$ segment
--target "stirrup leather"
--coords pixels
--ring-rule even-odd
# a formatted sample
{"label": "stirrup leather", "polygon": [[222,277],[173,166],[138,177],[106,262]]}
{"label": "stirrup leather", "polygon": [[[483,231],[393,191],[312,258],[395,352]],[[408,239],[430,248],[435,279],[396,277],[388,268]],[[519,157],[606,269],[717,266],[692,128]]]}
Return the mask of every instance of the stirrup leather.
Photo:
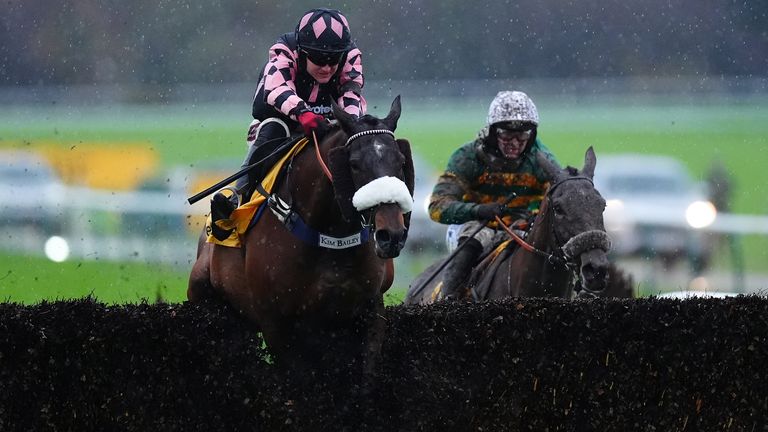
{"label": "stirrup leather", "polygon": [[240,196],[235,188],[229,187],[225,187],[216,192],[211,200],[211,219],[210,234],[214,236],[218,241],[223,241],[231,235],[233,229],[226,230],[219,227],[216,222],[225,219],[229,219],[233,211],[240,206],[241,202]]}
{"label": "stirrup leather", "polygon": [[[230,186],[226,186],[218,191],[217,194],[221,194],[225,196],[236,208],[240,207],[243,203],[243,196],[239,193],[237,188]],[[226,195],[225,192],[230,192],[230,195]],[[235,200],[232,199],[234,196]]]}

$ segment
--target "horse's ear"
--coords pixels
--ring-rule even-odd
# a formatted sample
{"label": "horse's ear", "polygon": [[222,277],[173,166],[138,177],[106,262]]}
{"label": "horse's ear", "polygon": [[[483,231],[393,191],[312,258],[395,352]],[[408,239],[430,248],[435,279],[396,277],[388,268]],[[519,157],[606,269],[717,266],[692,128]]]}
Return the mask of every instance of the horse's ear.
{"label": "horse's ear", "polygon": [[405,158],[403,170],[404,170],[404,179],[407,187],[412,197],[414,196],[415,182],[415,173],[410,144],[408,140],[404,139],[396,139],[400,151]]}
{"label": "horse's ear", "polygon": [[346,221],[350,221],[354,220],[358,213],[353,204],[352,199],[355,192],[355,188],[349,164],[349,160],[348,147],[335,147],[330,150],[328,154],[328,165],[332,175],[332,182],[335,196],[343,217]]}
{"label": "horse's ear", "polygon": [[562,172],[559,167],[547,158],[543,152],[537,152],[536,155],[537,161],[539,165],[543,170],[550,181],[551,182],[556,182],[559,177],[561,176]]}
{"label": "horse's ear", "polygon": [[[409,141],[402,139],[397,139],[396,141],[401,152],[405,158],[403,169],[404,173],[404,180],[412,198],[414,196],[415,184],[415,173],[411,150]],[[404,221],[406,228],[410,228],[410,220],[412,215],[412,211],[404,215]]]}
{"label": "horse's ear", "polygon": [[592,145],[587,150],[585,156],[585,163],[583,169],[581,170],[581,174],[592,179],[594,175],[594,172],[596,164],[596,158]]}
{"label": "horse's ear", "polygon": [[334,118],[338,120],[341,127],[348,135],[352,134],[353,127],[357,119],[352,115],[343,110],[339,105],[332,101],[331,104]]}
{"label": "horse's ear", "polygon": [[394,132],[397,126],[397,123],[401,113],[401,107],[400,94],[394,100],[391,106],[390,113],[381,121],[386,125],[389,130]]}

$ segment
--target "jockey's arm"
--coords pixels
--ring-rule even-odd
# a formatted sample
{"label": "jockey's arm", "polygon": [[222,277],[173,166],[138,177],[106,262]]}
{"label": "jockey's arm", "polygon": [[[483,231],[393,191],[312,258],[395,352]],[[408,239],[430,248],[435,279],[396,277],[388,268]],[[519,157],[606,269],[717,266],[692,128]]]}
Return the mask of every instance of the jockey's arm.
{"label": "jockey's arm", "polygon": [[477,219],[475,210],[477,203],[463,201],[466,191],[465,182],[454,173],[447,171],[439,178],[430,198],[429,209],[430,216],[434,221],[445,224],[460,224]]}
{"label": "jockey's arm", "polygon": [[359,117],[365,114],[367,107],[367,103],[362,94],[362,89],[364,85],[364,79],[362,63],[362,55],[359,49],[354,48],[347,53],[346,59],[340,67],[342,68],[339,81],[340,85],[340,96],[337,102],[342,109],[348,113]]}
{"label": "jockey's arm", "polygon": [[293,80],[296,74],[297,60],[293,55],[292,51],[285,45],[278,42],[270,48],[269,61],[267,65],[264,83],[264,88],[266,103],[272,106],[285,115],[297,120],[297,115],[306,110],[307,104],[296,93],[296,87]]}

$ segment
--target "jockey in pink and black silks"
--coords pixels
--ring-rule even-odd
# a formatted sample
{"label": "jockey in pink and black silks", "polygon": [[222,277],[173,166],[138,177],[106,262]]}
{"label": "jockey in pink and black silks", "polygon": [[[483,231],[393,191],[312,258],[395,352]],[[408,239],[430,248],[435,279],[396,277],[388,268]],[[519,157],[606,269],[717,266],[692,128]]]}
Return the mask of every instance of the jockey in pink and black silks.
{"label": "jockey in pink and black silks", "polygon": [[[364,82],[361,53],[351,38],[350,29],[346,17],[337,10],[318,8],[306,12],[299,21],[294,32],[284,34],[270,47],[268,60],[261,72],[252,105],[252,115],[254,119],[249,126],[247,138],[248,153],[242,165],[243,169],[269,156],[298,126],[309,137],[332,117],[331,102],[335,102],[346,112],[358,117],[365,114],[366,102],[362,94]],[[238,180],[234,188],[226,188],[215,194],[212,200],[212,214],[214,219],[225,217],[243,200],[247,200],[255,184],[271,163],[271,158],[256,170]]]}
{"label": "jockey in pink and black silks", "polygon": [[335,101],[347,112],[358,117],[365,113],[366,103],[361,93],[364,83],[361,53],[350,37],[349,26],[345,17],[337,11],[326,9],[313,9],[303,16],[294,32],[283,34],[269,50],[269,60],[262,71],[254,98],[252,113],[254,119],[263,120],[275,116],[296,127],[300,114],[308,112],[324,116],[331,115],[331,101]]}
{"label": "jockey in pink and black silks", "polygon": [[444,274],[442,292],[445,298],[461,298],[459,287],[470,271],[475,261],[483,252],[487,253],[507,236],[506,232],[498,227],[493,217],[498,216],[508,225],[518,219],[526,219],[536,212],[548,186],[548,179],[536,159],[537,153],[541,153],[558,166],[556,158],[538,138],[539,114],[533,102],[525,93],[518,91],[503,91],[498,93],[490,105],[486,124],[475,140],[460,147],[450,157],[446,170],[439,178],[430,199],[429,208],[430,217],[436,222],[456,225],[458,244],[465,243],[452,259]]}

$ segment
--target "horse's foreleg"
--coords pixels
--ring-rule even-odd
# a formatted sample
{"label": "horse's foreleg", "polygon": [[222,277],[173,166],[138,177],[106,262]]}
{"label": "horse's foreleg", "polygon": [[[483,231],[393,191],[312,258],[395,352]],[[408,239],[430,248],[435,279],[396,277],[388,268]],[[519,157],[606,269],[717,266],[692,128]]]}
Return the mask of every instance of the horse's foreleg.
{"label": "horse's foreleg", "polygon": [[386,327],[386,323],[384,315],[384,311],[383,298],[379,297],[376,302],[369,318],[367,333],[367,340],[363,369],[364,379],[367,380],[372,377],[381,358],[381,351],[385,335]]}
{"label": "horse's foreleg", "polygon": [[243,249],[216,245],[212,250],[210,274],[211,282],[214,288],[234,309],[252,322],[256,323],[260,321],[257,312],[252,289],[255,282],[251,279],[250,284],[246,284],[246,277],[244,253]]}
{"label": "horse's foreleg", "polygon": [[214,292],[210,277],[210,268],[211,254],[213,245],[205,242],[205,233],[203,233],[198,240],[197,258],[190,273],[187,292],[187,297],[189,301],[196,302],[214,298]]}
{"label": "horse's foreleg", "polygon": [[394,280],[394,262],[392,258],[385,260],[385,266],[384,277],[381,288],[381,294],[385,293],[392,285]]}

